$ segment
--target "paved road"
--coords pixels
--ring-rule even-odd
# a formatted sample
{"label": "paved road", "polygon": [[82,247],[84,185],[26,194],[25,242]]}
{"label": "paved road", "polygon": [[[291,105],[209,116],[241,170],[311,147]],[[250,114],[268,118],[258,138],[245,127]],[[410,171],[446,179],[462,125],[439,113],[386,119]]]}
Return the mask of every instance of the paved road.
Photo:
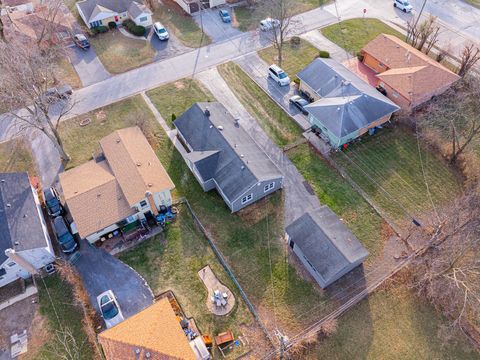
{"label": "paved road", "polygon": [[85,241],[81,241],[80,251],[81,255],[74,265],[79,272],[89,294],[90,300],[95,309],[99,310],[96,300],[96,296],[107,290],[112,290],[117,297],[121,309],[125,318],[129,317],[144,309],[153,303],[153,295],[147,283],[136,272],[119,260],[106,252],[88,245]]}
{"label": "paved road", "polygon": [[72,64],[81,80],[83,86],[88,86],[111,77],[111,75],[105,68],[98,57],[93,47],[86,50],[83,50],[75,46],[68,49],[68,55]]}
{"label": "paved road", "polygon": [[211,38],[213,42],[219,42],[227,40],[243,34],[241,31],[233,27],[231,23],[223,23],[218,13],[220,9],[225,9],[231,13],[229,5],[213,9],[204,9],[201,13],[197,13],[192,16],[198,26],[203,27],[205,33]]}
{"label": "paved road", "polygon": [[285,208],[289,210],[285,212],[285,226],[289,226],[288,225],[307,211],[320,207],[320,203],[317,197],[306,189],[305,185],[306,181],[283,152],[270,138],[259,125],[257,121],[247,111],[232,92],[226,83],[215,68],[198,74],[198,78],[208,89],[218,101],[222,103],[233,116],[239,119],[241,125],[279,168],[284,176]]}

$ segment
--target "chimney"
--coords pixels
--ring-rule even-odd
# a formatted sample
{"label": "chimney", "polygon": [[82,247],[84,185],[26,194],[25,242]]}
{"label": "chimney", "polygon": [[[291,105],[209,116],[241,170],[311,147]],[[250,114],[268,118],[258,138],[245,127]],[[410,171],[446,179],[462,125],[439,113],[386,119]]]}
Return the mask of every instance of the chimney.
{"label": "chimney", "polygon": [[12,260],[18,264],[32,275],[38,274],[38,272],[36,268],[29,262],[19,254],[13,249],[10,248],[5,250],[5,255]]}
{"label": "chimney", "polygon": [[145,194],[152,211],[154,216],[157,216],[159,213],[155,203],[153,197],[152,193],[150,191],[146,191],[146,193]]}

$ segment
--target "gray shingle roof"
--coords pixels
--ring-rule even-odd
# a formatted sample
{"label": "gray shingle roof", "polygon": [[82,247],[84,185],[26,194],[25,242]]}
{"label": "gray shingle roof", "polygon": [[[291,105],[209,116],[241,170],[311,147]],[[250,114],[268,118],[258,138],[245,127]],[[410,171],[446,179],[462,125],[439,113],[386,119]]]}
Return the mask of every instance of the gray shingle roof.
{"label": "gray shingle roof", "polygon": [[351,268],[352,264],[363,261],[368,255],[368,252],[351,232],[327,206],[323,206],[315,210],[306,213],[296,220],[285,229],[290,238],[302,251],[308,260],[327,283],[346,268]]}
{"label": "gray shingle roof", "polygon": [[[105,8],[113,11],[118,13],[122,13],[130,9],[131,6],[134,1],[132,0],[85,0],[83,1],[77,2],[77,5],[88,20],[92,19],[92,18],[98,14],[98,7],[96,11],[97,4]],[[137,5],[133,8],[139,9]]]}
{"label": "gray shingle roof", "polygon": [[[193,150],[188,156],[196,165],[205,181],[213,178],[227,198],[231,201],[235,200],[249,188],[260,181],[279,178],[283,176],[276,166],[247,133],[235,120],[222,104],[215,102],[213,103],[196,103],[177,119],[174,124],[185,140]],[[205,111],[208,107],[209,116],[205,115]]]}
{"label": "gray shingle roof", "polygon": [[151,11],[143,4],[138,3],[134,1],[129,5],[128,10],[128,11],[131,17],[135,19],[136,18],[142,14],[144,13],[148,13],[151,14]]}
{"label": "gray shingle roof", "polygon": [[298,74],[299,79],[315,91],[321,98],[305,108],[335,135],[340,138],[368,125],[377,120],[398,110],[398,106],[341,64],[331,59],[325,59],[317,58]]}
{"label": "gray shingle roof", "polygon": [[18,251],[47,246],[43,230],[27,173],[0,173],[0,264],[7,259],[4,253],[6,249],[12,248]]}

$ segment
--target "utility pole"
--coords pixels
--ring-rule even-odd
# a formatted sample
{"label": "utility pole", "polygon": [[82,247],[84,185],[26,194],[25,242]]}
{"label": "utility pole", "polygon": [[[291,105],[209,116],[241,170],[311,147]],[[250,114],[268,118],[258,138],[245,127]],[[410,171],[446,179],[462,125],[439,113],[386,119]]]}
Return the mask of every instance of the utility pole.
{"label": "utility pole", "polygon": [[[422,14],[426,4],[427,0],[424,0],[420,11],[414,24],[413,29],[416,29],[419,20]],[[408,38],[407,36],[406,42],[408,43],[409,39],[409,33],[407,33]]]}
{"label": "utility pole", "polygon": [[285,335],[283,335],[277,328],[274,333],[275,333],[275,336],[279,339],[280,345],[280,360],[284,360],[285,358],[285,353],[287,349],[289,342],[289,338]]}

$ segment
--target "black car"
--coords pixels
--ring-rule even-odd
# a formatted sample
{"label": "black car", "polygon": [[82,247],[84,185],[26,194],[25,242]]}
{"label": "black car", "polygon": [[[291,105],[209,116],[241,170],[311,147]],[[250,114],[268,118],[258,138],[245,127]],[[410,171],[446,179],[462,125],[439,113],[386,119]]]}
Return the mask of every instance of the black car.
{"label": "black car", "polygon": [[60,202],[58,194],[54,187],[46,189],[43,193],[44,197],[44,198],[48,213],[51,217],[55,217],[59,216],[63,214],[63,208]]}
{"label": "black car", "polygon": [[78,245],[73,237],[64,220],[60,215],[54,219],[54,227],[57,238],[59,242],[64,253],[72,253],[77,249]]}
{"label": "black car", "polygon": [[297,107],[304,115],[308,115],[308,111],[305,108],[305,106],[309,104],[309,101],[308,101],[300,96],[298,95],[293,95],[289,100],[289,102]]}
{"label": "black car", "polygon": [[81,34],[75,34],[74,37],[74,41],[76,45],[80,48],[84,50],[88,49],[90,46],[90,44],[88,40],[85,35]]}

